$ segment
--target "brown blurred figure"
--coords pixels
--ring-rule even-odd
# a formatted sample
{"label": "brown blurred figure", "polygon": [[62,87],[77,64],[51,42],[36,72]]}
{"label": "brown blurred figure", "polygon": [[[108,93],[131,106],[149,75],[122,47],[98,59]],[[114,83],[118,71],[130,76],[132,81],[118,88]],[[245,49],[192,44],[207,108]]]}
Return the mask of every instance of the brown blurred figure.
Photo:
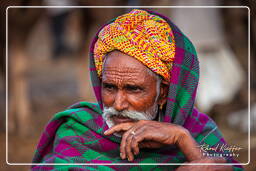
{"label": "brown blurred figure", "polygon": [[[28,69],[27,62],[29,58],[26,52],[26,43],[29,36],[36,22],[42,13],[42,9],[32,8],[9,8],[8,11],[8,76],[9,74],[8,83],[9,101],[8,108],[8,128],[9,132],[17,132],[21,135],[25,135],[29,134],[30,114],[31,114],[29,98],[28,97],[28,87],[26,79],[26,73]],[[9,2],[4,0],[1,5],[1,10],[2,14],[5,13],[5,9],[9,6],[14,6],[41,5],[43,1],[39,0],[38,1],[26,0],[27,1],[20,0]],[[1,41],[5,40],[3,35],[5,35],[5,29],[1,29]],[[1,15],[1,23],[5,22],[5,15]],[[1,58],[1,63],[4,63],[4,58]],[[0,47],[3,50],[4,45]],[[6,25],[1,24],[1,27]],[[5,71],[1,72],[4,73]]]}

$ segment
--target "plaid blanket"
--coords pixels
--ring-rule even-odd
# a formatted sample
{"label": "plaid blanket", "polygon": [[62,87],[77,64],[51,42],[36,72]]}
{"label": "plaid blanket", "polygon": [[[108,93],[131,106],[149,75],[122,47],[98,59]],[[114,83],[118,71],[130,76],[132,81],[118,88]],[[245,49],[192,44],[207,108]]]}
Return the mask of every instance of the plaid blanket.
{"label": "plaid blanket", "polygon": [[[186,158],[176,146],[170,146],[157,149],[142,149],[139,155],[135,157],[134,161],[130,162],[123,160],[119,157],[119,148],[121,139],[113,135],[107,137],[103,134],[108,128],[102,117],[101,82],[97,75],[93,58],[93,48],[98,36],[96,36],[91,45],[90,52],[90,68],[91,80],[98,103],[81,102],[73,105],[68,109],[55,115],[49,123],[42,134],[34,156],[32,170],[126,170],[160,170],[164,169],[173,170],[178,167],[177,165],[161,166],[156,163],[181,163],[186,162]],[[161,117],[161,122],[165,122],[174,123],[185,127],[199,144],[206,144],[210,147],[226,143],[217,126],[208,116],[198,111],[194,106],[194,104],[199,76],[199,65],[195,48],[188,38],[166,17],[151,11],[148,12],[159,16],[166,20],[170,25],[174,34],[176,45],[176,49],[175,58],[171,72],[171,78],[169,88],[167,105],[165,107],[165,111]],[[224,152],[219,151],[220,154],[227,158],[228,162],[235,162],[231,156],[225,156]],[[102,164],[100,165],[89,165],[85,166],[79,165],[73,163],[91,164],[90,163]],[[59,164],[68,163],[71,165],[46,165],[49,163],[57,163]],[[233,170],[243,170],[240,165],[235,165]],[[137,166],[124,164],[145,164],[150,163],[154,165],[141,165]],[[121,163],[124,165],[112,165],[116,163]],[[209,154],[217,152],[212,151],[208,151]]]}

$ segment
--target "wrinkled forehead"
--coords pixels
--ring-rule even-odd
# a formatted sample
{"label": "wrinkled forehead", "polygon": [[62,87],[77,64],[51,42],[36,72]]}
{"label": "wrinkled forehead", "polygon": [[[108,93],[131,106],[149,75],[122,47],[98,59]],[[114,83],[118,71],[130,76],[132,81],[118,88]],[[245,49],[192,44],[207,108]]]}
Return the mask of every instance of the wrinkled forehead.
{"label": "wrinkled forehead", "polygon": [[130,73],[135,75],[142,74],[146,74],[147,72],[147,67],[135,58],[132,57],[122,52],[118,51],[115,50],[107,54],[104,61],[103,68],[103,74],[106,73],[117,72],[125,74],[126,73]]}
{"label": "wrinkled forehead", "polygon": [[107,79],[119,79],[136,82],[145,82],[148,78],[148,81],[152,81],[155,79],[149,73],[149,69],[139,61],[137,59],[118,51],[113,51],[107,55],[103,65],[103,72],[102,77],[103,81]]}

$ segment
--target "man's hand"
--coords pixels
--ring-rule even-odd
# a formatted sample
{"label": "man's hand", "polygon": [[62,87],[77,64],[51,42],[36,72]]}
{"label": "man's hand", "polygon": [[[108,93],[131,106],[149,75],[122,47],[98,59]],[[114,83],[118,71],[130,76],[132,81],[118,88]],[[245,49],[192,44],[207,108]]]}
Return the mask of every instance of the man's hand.
{"label": "man's hand", "polygon": [[122,159],[128,158],[129,161],[133,161],[135,155],[139,154],[139,148],[158,148],[167,145],[176,144],[190,161],[201,158],[201,154],[199,149],[198,149],[197,145],[186,129],[180,126],[174,124],[162,122],[141,120],[137,122],[131,122],[123,123],[116,125],[112,127],[103,134],[108,135],[115,133],[124,132],[121,143],[120,150],[120,155]]}

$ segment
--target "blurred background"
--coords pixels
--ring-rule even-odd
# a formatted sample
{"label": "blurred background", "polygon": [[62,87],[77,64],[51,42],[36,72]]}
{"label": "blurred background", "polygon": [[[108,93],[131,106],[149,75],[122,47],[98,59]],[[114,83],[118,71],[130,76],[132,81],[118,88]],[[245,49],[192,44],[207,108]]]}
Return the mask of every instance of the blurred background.
{"label": "blurred background", "polygon": [[[131,10],[127,8],[8,8],[8,127],[8,163],[30,163],[32,159],[39,137],[45,126],[54,114],[79,101],[96,101],[91,86],[88,69],[88,62],[89,58],[88,51],[90,42],[97,31],[102,25],[111,19]],[[243,148],[236,159],[240,162],[246,163],[248,158],[248,24],[248,8],[156,8],[150,9],[168,16],[194,44],[198,53],[200,64],[200,80],[196,104],[200,111],[204,112],[213,118],[221,130],[225,138],[230,145],[235,145]],[[245,166],[246,170],[255,170],[256,152],[256,129],[255,125],[256,111],[256,92],[255,65],[256,55],[255,51],[256,33],[255,10],[256,4],[251,0],[227,0],[223,1],[185,0],[91,0],[84,1],[76,0],[39,0],[35,1],[29,0],[14,0],[12,1],[1,1],[0,34],[0,54],[1,64],[0,87],[0,140],[1,150],[0,157],[1,163],[5,163],[5,130],[6,81],[5,50],[6,46],[5,21],[7,6],[71,6],[89,6],[94,5],[129,6],[165,6],[169,5],[182,6],[228,6],[233,5],[240,6],[245,5],[250,7],[251,13],[251,94],[251,124],[253,121],[255,126],[251,125],[251,161],[254,165]],[[29,170],[29,166],[10,166],[3,164],[3,170]]]}

